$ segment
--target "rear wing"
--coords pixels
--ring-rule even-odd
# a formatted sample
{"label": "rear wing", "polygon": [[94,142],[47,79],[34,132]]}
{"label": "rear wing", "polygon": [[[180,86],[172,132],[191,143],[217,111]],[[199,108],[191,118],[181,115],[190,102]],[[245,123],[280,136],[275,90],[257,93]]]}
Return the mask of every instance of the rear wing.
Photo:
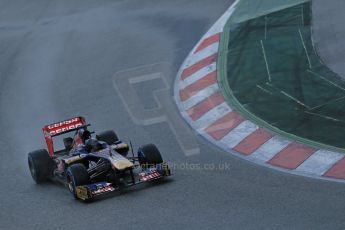
{"label": "rear wing", "polygon": [[76,130],[83,126],[87,125],[84,117],[77,117],[59,122],[44,126],[42,130],[44,134],[49,154],[53,157],[54,155],[54,149],[53,144],[52,137],[64,134],[65,133],[71,132]]}
{"label": "rear wing", "polygon": [[70,119],[59,122],[44,126],[42,130],[43,130],[44,134],[47,135],[51,136],[51,137],[59,135],[76,130],[77,129],[82,126],[86,125],[85,119],[82,117],[76,117],[71,119]]}

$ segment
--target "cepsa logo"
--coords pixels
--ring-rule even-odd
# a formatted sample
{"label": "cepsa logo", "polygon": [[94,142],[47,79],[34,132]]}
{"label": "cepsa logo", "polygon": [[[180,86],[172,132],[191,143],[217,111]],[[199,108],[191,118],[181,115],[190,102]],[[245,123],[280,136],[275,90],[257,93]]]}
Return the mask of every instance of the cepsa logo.
{"label": "cepsa logo", "polygon": [[47,127],[49,131],[50,135],[56,135],[60,133],[65,132],[70,130],[75,129],[83,125],[83,124],[80,119],[81,118],[75,118],[68,120],[57,123],[50,125]]}

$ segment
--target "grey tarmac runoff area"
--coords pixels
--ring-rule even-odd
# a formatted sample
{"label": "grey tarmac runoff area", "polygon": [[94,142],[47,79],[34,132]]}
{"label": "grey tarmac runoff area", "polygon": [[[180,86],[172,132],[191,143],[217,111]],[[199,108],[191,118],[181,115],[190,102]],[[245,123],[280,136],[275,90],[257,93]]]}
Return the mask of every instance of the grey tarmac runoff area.
{"label": "grey tarmac runoff area", "polygon": [[[188,0],[163,1],[143,0],[109,1],[48,1],[0,0],[0,154],[0,229],[179,229],[344,229],[345,219],[345,184],[323,181],[286,174],[244,161],[222,151],[201,138],[186,131],[181,134],[181,130],[189,130],[174,109],[171,85],[183,60],[201,37],[232,3],[232,1]],[[161,184],[144,186],[124,191],[91,203],[76,202],[64,187],[50,183],[40,186],[34,185],[27,167],[27,152],[44,146],[41,128],[44,124],[75,116],[84,115],[97,131],[113,128],[122,137],[132,139],[135,146],[149,142],[156,143],[166,160],[173,164],[173,177]],[[326,15],[343,15],[343,8],[329,2],[315,1],[314,8],[327,10]],[[137,95],[127,95],[120,80],[131,78],[129,85]],[[332,58],[327,59],[327,45],[334,45],[323,41],[330,36],[324,36],[321,40],[324,46],[320,55],[332,65]],[[344,35],[337,31],[339,51],[345,47],[341,41]],[[143,108],[143,115],[133,108],[136,102]],[[322,30],[315,34],[316,40],[323,35]],[[169,92],[170,97],[159,95],[163,91]],[[184,140],[175,137],[182,135]]]}
{"label": "grey tarmac runoff area", "polygon": [[314,43],[321,58],[326,65],[334,72],[345,78],[345,57],[344,34],[345,36],[344,17],[345,1],[339,0],[329,0],[327,5],[324,0],[313,0],[313,33],[313,37]]}

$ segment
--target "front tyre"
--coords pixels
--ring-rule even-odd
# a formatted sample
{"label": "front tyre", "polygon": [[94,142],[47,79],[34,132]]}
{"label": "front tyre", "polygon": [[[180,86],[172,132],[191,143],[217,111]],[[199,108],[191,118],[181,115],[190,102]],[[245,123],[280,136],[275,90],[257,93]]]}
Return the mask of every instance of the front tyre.
{"label": "front tyre", "polygon": [[117,134],[112,130],[108,130],[103,132],[102,132],[96,135],[96,139],[99,141],[103,141],[107,143],[109,145],[115,144],[118,140],[119,141]]}
{"label": "front tyre", "polygon": [[70,165],[72,166],[68,167],[66,175],[66,183],[70,192],[72,193],[75,198],[77,198],[77,194],[76,189],[77,186],[86,185],[90,183],[90,178],[86,168],[83,164],[77,163],[79,164]]}
{"label": "front tyre", "polygon": [[138,158],[139,162],[142,167],[157,166],[155,165],[159,164],[163,163],[163,160],[161,154],[158,149],[154,144],[148,144],[139,148],[138,153]]}
{"label": "front tyre", "polygon": [[52,175],[54,167],[54,162],[53,160],[45,149],[41,149],[29,153],[28,156],[28,163],[31,175],[34,181],[38,184],[42,183],[48,180]]}

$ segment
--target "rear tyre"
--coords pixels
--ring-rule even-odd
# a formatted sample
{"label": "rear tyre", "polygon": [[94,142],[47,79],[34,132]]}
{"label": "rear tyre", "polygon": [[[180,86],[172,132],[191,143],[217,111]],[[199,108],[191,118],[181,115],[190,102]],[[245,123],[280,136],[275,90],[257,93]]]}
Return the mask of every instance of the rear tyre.
{"label": "rear tyre", "polygon": [[118,137],[114,131],[112,130],[109,130],[102,132],[96,135],[96,139],[100,141],[104,141],[105,142],[109,145],[115,144],[118,140],[119,141]]}
{"label": "rear tyre", "polygon": [[28,163],[31,175],[34,181],[38,184],[42,183],[48,180],[52,175],[54,166],[54,162],[53,160],[45,149],[41,149],[29,153],[28,156]]}
{"label": "rear tyre", "polygon": [[139,148],[138,152],[138,156],[139,162],[142,167],[154,166],[158,164],[161,164],[163,161],[161,154],[158,149],[154,144],[148,144]]}
{"label": "rear tyre", "polygon": [[69,190],[73,195],[76,199],[77,197],[76,188],[77,186],[86,185],[90,183],[90,178],[86,168],[83,164],[79,163],[78,164],[70,165],[72,166],[68,167],[66,177],[66,182]]}

